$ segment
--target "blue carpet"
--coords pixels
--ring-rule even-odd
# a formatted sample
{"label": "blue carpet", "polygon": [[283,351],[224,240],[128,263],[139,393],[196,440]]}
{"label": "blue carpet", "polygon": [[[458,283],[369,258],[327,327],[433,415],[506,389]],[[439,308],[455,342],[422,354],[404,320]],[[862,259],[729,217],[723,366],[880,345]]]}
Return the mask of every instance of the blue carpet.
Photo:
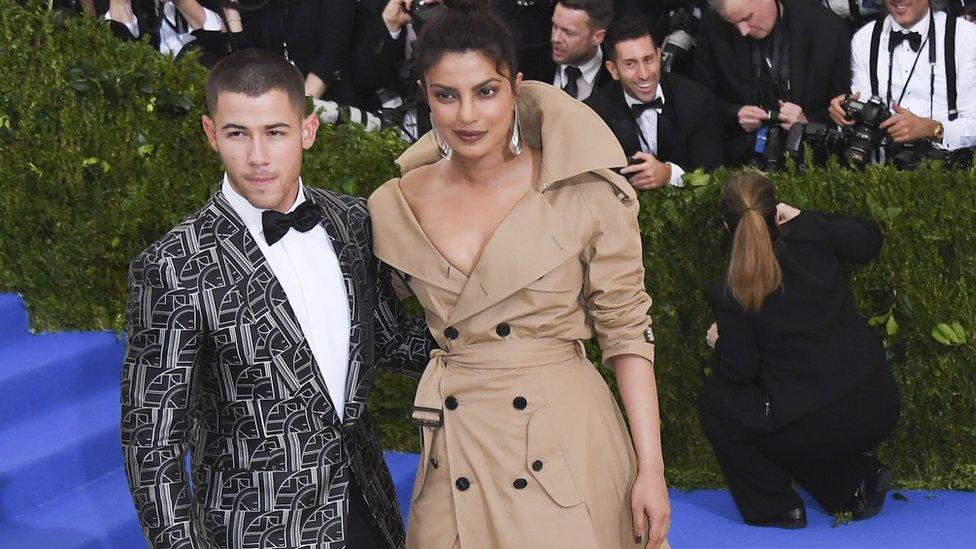
{"label": "blue carpet", "polygon": [[[125,481],[118,432],[119,417],[118,386],[121,373],[122,344],[110,333],[77,333],[29,334],[24,303],[14,294],[0,294],[0,469],[0,549],[132,549],[145,547]],[[882,513],[871,520],[832,527],[833,520],[807,498],[809,527],[793,531],[754,528],[743,525],[726,490],[671,491],[673,523],[670,540],[674,548],[725,548],[748,547],[797,548],[976,548],[976,493],[933,491],[904,492],[907,502],[889,498]],[[385,455],[398,490],[401,508],[406,516],[418,455],[390,452]]]}

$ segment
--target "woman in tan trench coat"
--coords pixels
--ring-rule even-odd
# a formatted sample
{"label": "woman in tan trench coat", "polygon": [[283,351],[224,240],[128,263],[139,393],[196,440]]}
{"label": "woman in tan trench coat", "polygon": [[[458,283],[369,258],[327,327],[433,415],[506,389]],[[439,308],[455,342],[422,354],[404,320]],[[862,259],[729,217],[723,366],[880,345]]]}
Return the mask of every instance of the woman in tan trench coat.
{"label": "woman in tan trench coat", "polygon": [[[417,44],[416,61],[431,107],[434,130],[397,159],[404,177],[387,182],[370,197],[375,255],[393,268],[420,302],[440,349],[434,352],[419,385],[411,416],[421,425],[423,448],[411,501],[406,547],[419,549],[530,548],[581,548],[664,547],[670,511],[663,475],[648,298],[644,289],[636,195],[627,182],[607,168],[627,163],[608,128],[593,112],[555,87],[508,76],[516,62],[505,29],[476,0],[454,1],[444,16],[428,22]],[[615,369],[637,450],[611,392],[582,349],[595,330],[606,363]]]}

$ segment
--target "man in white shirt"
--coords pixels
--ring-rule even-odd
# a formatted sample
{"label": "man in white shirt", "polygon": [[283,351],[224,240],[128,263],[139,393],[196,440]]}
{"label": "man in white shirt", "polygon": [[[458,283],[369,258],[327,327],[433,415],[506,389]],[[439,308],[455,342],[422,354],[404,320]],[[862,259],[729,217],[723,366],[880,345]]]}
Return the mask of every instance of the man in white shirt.
{"label": "man in white shirt", "polygon": [[526,79],[545,81],[559,87],[578,100],[583,101],[604,84],[612,80],[604,65],[601,46],[614,14],[612,0],[557,0],[551,21],[551,59],[543,60],[540,64],[531,59],[523,60],[522,71]]}
{"label": "man in white shirt", "polygon": [[[129,484],[144,533],[152,548],[262,549],[266,547],[315,547],[319,549],[389,549],[403,546],[404,532],[393,484],[373,431],[366,400],[377,365],[419,377],[433,344],[423,322],[404,316],[389,279],[389,269],[372,255],[370,220],[365,200],[304,186],[301,176],[302,153],[314,144],[318,117],[305,115],[304,79],[299,71],[279,55],[249,49],[226,57],[209,73],[206,86],[209,114],[202,123],[211,147],[220,155],[226,170],[221,190],[202,208],[142,252],[130,265],[126,350],[122,386],[122,441]],[[182,462],[186,452],[192,453],[193,495]]]}
{"label": "man in white shirt", "polygon": [[[223,24],[218,14],[204,7],[196,0],[167,0],[160,2],[162,9],[159,28],[152,40],[161,53],[177,56],[187,44],[195,40],[192,32],[201,29],[207,31],[222,31]],[[131,0],[109,0],[109,8],[104,15],[104,20],[113,21],[125,27],[134,40],[140,37],[140,22],[133,9]]]}
{"label": "man in white shirt", "polygon": [[[955,70],[955,87],[947,82],[946,49],[947,15],[943,12],[932,12],[928,0],[885,0],[889,15],[879,22],[866,25],[852,38],[852,98],[866,100],[875,94],[891,109],[892,116],[880,125],[895,144],[930,143],[936,148],[952,150],[976,146],[976,25],[962,19],[953,19],[955,26],[954,54],[951,60]],[[831,100],[829,111],[832,121],[843,126],[852,126],[854,121],[846,117],[842,106],[845,96],[840,95]],[[877,31],[876,61],[872,67],[872,42]],[[953,88],[955,92],[955,110],[951,106]]]}

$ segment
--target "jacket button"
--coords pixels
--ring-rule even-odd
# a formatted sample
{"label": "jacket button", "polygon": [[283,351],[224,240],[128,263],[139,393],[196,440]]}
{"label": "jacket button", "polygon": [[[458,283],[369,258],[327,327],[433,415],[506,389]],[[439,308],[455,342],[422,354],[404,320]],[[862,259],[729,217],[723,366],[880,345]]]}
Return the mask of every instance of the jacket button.
{"label": "jacket button", "polygon": [[458,404],[458,400],[453,396],[448,396],[445,400],[445,405],[449,410],[453,410],[457,408]]}
{"label": "jacket button", "polygon": [[513,484],[514,488],[521,490],[522,489],[526,488],[527,484],[527,483],[526,479],[522,478],[517,478],[514,482]]}
{"label": "jacket button", "polygon": [[496,333],[501,337],[507,337],[511,332],[510,326],[506,323],[501,323],[496,326]]}
{"label": "jacket button", "polygon": [[437,459],[435,458],[431,458],[430,461],[431,466],[436,469],[437,468],[439,467],[439,463]]}
{"label": "jacket button", "polygon": [[537,472],[542,470],[543,466],[543,462],[540,460],[535,460],[532,464],[532,469]]}
{"label": "jacket button", "polygon": [[513,399],[513,407],[518,410],[524,410],[527,406],[527,401],[523,396],[519,396]]}
{"label": "jacket button", "polygon": [[455,327],[451,326],[445,329],[444,334],[449,340],[455,340],[459,335],[458,331]]}
{"label": "jacket button", "polygon": [[455,484],[458,490],[462,491],[466,491],[470,487],[470,483],[468,479],[464,477],[460,477],[456,480]]}

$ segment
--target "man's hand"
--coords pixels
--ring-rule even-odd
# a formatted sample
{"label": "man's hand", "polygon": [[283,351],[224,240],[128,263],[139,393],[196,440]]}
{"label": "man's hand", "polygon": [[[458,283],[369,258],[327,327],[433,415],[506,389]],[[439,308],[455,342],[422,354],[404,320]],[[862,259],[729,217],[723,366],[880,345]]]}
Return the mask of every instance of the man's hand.
{"label": "man's hand", "polygon": [[776,209],[776,216],[775,220],[777,225],[780,225],[789,221],[796,217],[800,212],[800,210],[785,203],[778,203]]}
{"label": "man's hand", "polygon": [[891,138],[897,143],[904,143],[933,138],[939,123],[934,120],[920,117],[896,104],[892,106],[896,114],[892,116],[880,124],[880,128],[886,130]]}
{"label": "man's hand", "polygon": [[309,72],[305,80],[305,96],[319,99],[326,90],[326,85],[324,81],[313,72]]}
{"label": "man's hand", "polygon": [[751,106],[747,105],[739,109],[738,114],[738,120],[739,124],[745,131],[749,132],[756,131],[760,126],[768,117],[768,113],[764,110],[757,106]]}
{"label": "man's hand", "polygon": [[[842,105],[847,95],[838,95],[830,101],[828,112],[834,123],[840,126],[851,126],[855,123],[853,120],[846,118]],[[856,100],[860,98],[860,92],[856,92],[851,95],[851,99]]]}
{"label": "man's hand", "polygon": [[412,21],[411,20],[409,13],[413,0],[389,0],[382,13],[382,17],[387,29],[391,34],[399,32],[403,26]]}
{"label": "man's hand", "polygon": [[802,107],[793,103],[780,100],[779,103],[779,117],[780,125],[784,130],[789,131],[793,124],[798,123],[807,123],[808,121],[803,111]]}
{"label": "man's hand", "polygon": [[713,322],[708,329],[706,333],[706,343],[710,348],[714,349],[719,336],[717,324]]}
{"label": "man's hand", "polygon": [[652,155],[644,152],[636,152],[634,158],[642,162],[632,166],[628,166],[620,170],[621,174],[627,177],[632,186],[637,189],[656,189],[664,186],[669,183],[671,175],[671,165],[661,162]]}

